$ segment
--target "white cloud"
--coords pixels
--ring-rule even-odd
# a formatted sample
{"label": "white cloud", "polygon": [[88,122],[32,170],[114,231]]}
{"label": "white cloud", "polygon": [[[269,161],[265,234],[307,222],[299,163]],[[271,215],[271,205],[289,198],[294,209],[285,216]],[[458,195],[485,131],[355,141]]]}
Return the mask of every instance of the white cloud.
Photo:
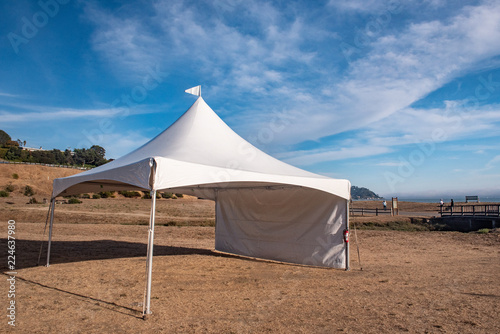
{"label": "white cloud", "polygon": [[[62,122],[75,119],[83,119],[96,120],[96,125],[101,119],[108,118],[124,118],[132,115],[149,114],[163,112],[169,109],[164,106],[154,105],[143,105],[139,104],[130,108],[123,107],[87,109],[64,108],[45,106],[22,104],[14,103],[8,105],[9,109],[15,109],[19,111],[0,110],[0,117],[3,123],[17,123],[21,122],[25,123],[36,122],[53,122],[55,121]],[[23,110],[22,112],[18,110]]]}
{"label": "white cloud", "polygon": [[3,123],[24,122],[22,123],[36,122],[55,121],[53,120],[62,121],[67,119],[88,118],[95,118],[112,117],[120,113],[121,109],[116,108],[110,109],[73,109],[42,107],[45,111],[37,112],[14,112],[0,111],[0,117]]}
{"label": "white cloud", "polygon": [[[216,15],[208,16],[200,7],[167,1],[158,1],[152,7],[153,14],[146,19],[130,16],[122,17],[118,14],[109,12],[95,5],[86,5],[86,18],[97,26],[92,41],[93,49],[106,59],[117,75],[123,77],[143,74],[149,66],[160,64],[166,68],[183,68],[187,71],[198,72],[207,79],[218,83],[209,87],[213,92],[233,87],[237,88],[236,92],[251,92],[263,94],[284,82],[299,64],[308,67],[316,57],[315,51],[304,51],[301,47],[302,43],[332,35],[317,26],[307,24],[298,16],[291,21],[284,19],[281,12],[270,4],[262,1],[218,1],[208,10],[214,10]],[[235,22],[241,16],[253,29],[241,30]],[[237,9],[240,14],[237,18],[231,13]]]}
{"label": "white cloud", "polygon": [[376,166],[389,167],[399,167],[403,165],[404,163],[400,161],[398,162],[382,162],[375,164]]}
{"label": "white cloud", "polygon": [[108,62],[110,68],[115,71],[116,75],[121,78],[132,80],[140,79],[147,73],[149,68],[154,67],[160,62],[164,54],[168,54],[168,50],[162,40],[152,35],[142,20],[133,15],[120,17],[115,13],[109,12],[97,6],[94,2],[85,2],[84,12],[85,18],[94,24],[96,28],[91,41],[92,48]]}
{"label": "white cloud", "polygon": [[[383,1],[373,0],[330,0],[328,3],[329,6],[334,7],[339,10],[349,12],[372,12],[380,9],[387,5]],[[399,1],[393,1],[395,3]]]}
{"label": "white cloud", "polygon": [[[306,139],[313,140],[349,130],[361,128],[380,120],[399,111],[450,81],[486,59],[500,54],[500,18],[500,3],[491,2],[475,7],[466,7],[457,15],[444,22],[434,21],[415,23],[395,35],[382,36],[370,45],[371,51],[364,57],[352,63],[343,80],[333,87],[321,88],[332,97],[305,105],[295,104],[293,108],[310,111],[304,113],[305,117],[290,125],[289,130],[276,136],[276,143],[294,143]],[[434,117],[439,115],[428,115]]]}
{"label": "white cloud", "polygon": [[500,155],[498,155],[493,158],[486,164],[485,169],[492,169],[496,167],[498,168],[500,165]]}
{"label": "white cloud", "polygon": [[349,159],[372,156],[390,152],[390,148],[386,147],[370,145],[351,147],[343,147],[339,149],[332,149],[324,148],[316,150],[289,152],[280,156],[284,161],[290,164],[298,166],[306,166],[325,161],[329,161]]}
{"label": "white cloud", "polygon": [[437,108],[431,109],[418,109],[406,108],[386,118],[371,124],[366,127],[368,136],[374,144],[380,144],[384,142],[398,145],[411,144],[426,141],[432,141],[436,142],[463,139],[472,137],[476,138],[485,137],[490,137],[498,135],[496,122],[500,122],[500,104],[493,110],[491,106],[474,109],[462,114],[460,109]]}
{"label": "white cloud", "polygon": [[16,98],[20,96],[18,95],[16,95],[8,93],[2,92],[0,90],[0,97]]}
{"label": "white cloud", "polygon": [[[399,148],[409,145],[419,145],[424,150],[434,151],[439,144],[445,141],[449,142],[469,138],[485,138],[498,137],[498,126],[494,122],[500,122],[500,105],[479,108],[469,112],[466,118],[457,116],[452,110],[442,109],[418,109],[406,108],[384,119],[372,123],[361,130],[355,139],[346,140],[330,147],[323,145],[321,149],[294,151],[283,153],[279,156],[289,163],[304,166],[310,165],[321,162],[373,156],[397,151]],[[497,151],[498,147],[494,145],[447,145],[447,151],[463,151],[492,150]],[[389,167],[399,167],[402,162],[382,161],[374,165]]]}
{"label": "white cloud", "polygon": [[[229,116],[243,136],[257,134],[272,122],[276,109],[285,114],[292,115],[284,131],[275,131],[271,144],[277,146],[318,139],[354,129],[365,129],[370,145],[385,153],[391,146],[412,143],[429,138],[437,127],[447,127],[448,139],[491,130],[493,122],[498,122],[498,111],[484,111],[469,114],[466,122],[462,122],[459,115],[442,116],[446,110],[412,110],[409,105],[485,60],[500,53],[500,4],[493,2],[463,8],[445,20],[421,20],[405,27],[394,33],[383,32],[366,47],[366,56],[351,63],[343,75],[321,67],[328,60],[312,49],[302,48],[303,44],[312,36],[321,35],[324,39],[323,28],[308,21],[299,12],[290,20],[286,20],[277,8],[266,1],[215,1],[213,16],[201,15],[199,7],[165,1],[156,2],[149,17],[141,20],[131,15],[127,19],[93,6],[87,6],[87,17],[97,25],[93,42],[94,48],[116,68],[117,73],[124,70],[137,73],[154,63],[184,65],[185,71],[195,68],[205,77],[218,83],[208,88],[214,95],[228,89],[233,94],[250,94],[249,98],[258,101],[245,113]],[[293,152],[306,158],[296,158],[302,161],[318,161],[350,156],[344,151],[327,148],[321,152]],[[381,4],[375,1],[334,1],[329,5],[351,11],[376,10]],[[235,21],[234,11],[242,14],[246,24],[253,23],[252,31],[239,29]],[[371,155],[375,152],[357,150],[357,146],[347,146],[363,155]],[[304,80],[303,73],[315,73]]]}

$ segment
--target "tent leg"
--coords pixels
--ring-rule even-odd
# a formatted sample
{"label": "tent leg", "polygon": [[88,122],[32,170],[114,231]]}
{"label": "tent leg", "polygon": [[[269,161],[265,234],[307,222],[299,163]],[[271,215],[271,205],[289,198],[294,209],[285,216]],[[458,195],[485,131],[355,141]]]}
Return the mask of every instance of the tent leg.
{"label": "tent leg", "polygon": [[47,260],[46,267],[49,267],[50,263],[51,244],[52,236],[52,231],[54,215],[55,203],[55,198],[53,198],[51,199],[50,210],[50,217],[49,230],[48,243],[47,256]]}
{"label": "tent leg", "polygon": [[[346,252],[345,251],[346,257],[346,265],[345,269],[346,271],[350,270],[349,259],[349,242],[345,242],[345,246]],[[346,214],[346,231],[349,232],[349,201],[347,201]]]}
{"label": "tent leg", "polygon": [[147,260],[147,266],[146,264],[147,271],[146,276],[147,274],[146,292],[144,301],[143,314],[144,318],[147,315],[152,313],[150,308],[151,292],[152,268],[153,247],[154,233],[155,214],[156,198],[156,190],[151,192],[152,201],[149,225],[148,239]]}

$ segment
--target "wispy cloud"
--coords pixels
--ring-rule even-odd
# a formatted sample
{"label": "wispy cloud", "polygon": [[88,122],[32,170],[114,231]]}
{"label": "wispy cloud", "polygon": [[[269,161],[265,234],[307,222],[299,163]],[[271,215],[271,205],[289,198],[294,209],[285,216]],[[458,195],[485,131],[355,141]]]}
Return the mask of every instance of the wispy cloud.
{"label": "wispy cloud", "polygon": [[0,91],[0,97],[16,98],[20,96],[18,95],[12,94],[3,92]]}
{"label": "wispy cloud", "polygon": [[[372,0],[355,0],[351,1],[347,0],[331,0],[328,2],[328,6],[334,7],[339,10],[349,12],[372,12],[378,10],[382,8],[387,5],[382,1]],[[394,1],[395,3],[399,3],[399,1]]]}
{"label": "wispy cloud", "polygon": [[42,107],[46,111],[36,112],[28,112],[24,113],[0,111],[0,115],[3,123],[24,122],[24,123],[56,120],[61,121],[69,119],[103,117],[111,117],[119,113],[119,110],[115,109],[104,109],[88,110],[66,109],[52,108]]}
{"label": "wispy cloud", "polygon": [[497,155],[486,164],[485,169],[492,169],[496,167],[497,169],[500,165],[500,155]]}
{"label": "wispy cloud", "polygon": [[299,166],[306,166],[315,164],[320,162],[340,160],[364,157],[372,156],[390,152],[392,150],[388,147],[369,145],[364,146],[346,147],[332,149],[324,148],[315,150],[301,151],[293,151],[279,156],[288,163]]}
{"label": "wispy cloud", "polygon": [[155,18],[139,17],[125,6],[120,11],[112,12],[101,7],[96,2],[86,2],[84,6],[84,17],[90,22],[94,24],[96,28],[91,40],[91,44],[94,50],[108,63],[108,67],[113,71],[117,77],[126,80],[136,80],[141,77],[152,67],[159,63],[163,57],[169,51],[166,47],[165,36],[160,36],[153,34],[150,27],[147,23]]}
{"label": "wispy cloud", "polygon": [[[291,151],[281,155],[287,162],[301,166],[305,166],[320,162],[340,160],[356,157],[369,157],[396,151],[400,148],[410,145],[430,145],[435,146],[446,141],[450,142],[470,138],[490,138],[499,136],[498,127],[500,123],[500,106],[491,105],[487,107],[482,107],[469,111],[466,118],[461,117],[455,112],[451,112],[445,108],[423,109],[406,108],[389,117],[372,123],[358,130],[356,139],[347,140],[333,145],[322,145],[322,149],[316,150]],[[450,145],[447,151],[459,151],[498,150],[498,146],[490,145]],[[400,166],[400,162],[382,162],[375,165],[389,167]],[[346,154],[346,150],[354,151],[352,157]],[[344,150],[338,150],[341,146]]]}
{"label": "wispy cloud", "polygon": [[[398,34],[383,36],[372,43],[372,52],[365,57],[354,62],[346,74],[345,79],[334,88],[336,95],[326,108],[315,109],[315,113],[322,113],[329,120],[322,129],[315,128],[309,135],[309,140],[351,129],[359,128],[388,116],[406,107],[461,74],[470,67],[485,59],[500,53],[500,44],[494,41],[500,39],[500,3],[489,3],[477,7],[467,7],[458,15],[447,22],[431,21],[411,25]],[[297,127],[306,128],[310,125],[308,120],[301,120]]]}
{"label": "wispy cloud", "polygon": [[[319,42],[338,43],[338,39],[297,11],[292,20],[286,19],[279,7],[263,1],[236,1],[207,2],[203,7],[167,1],[158,1],[148,8],[148,16],[136,16],[130,8],[124,6],[118,11],[111,12],[92,2],[85,5],[85,17],[96,26],[92,41],[93,49],[110,63],[117,75],[140,75],[152,64],[162,64],[166,69],[180,66],[186,71],[197,71],[212,83],[208,89],[214,96],[226,90],[242,97],[244,92],[252,102],[252,108],[229,116],[239,132],[248,137],[253,137],[270,124],[278,112],[288,116],[286,130],[273,133],[272,146],[291,145],[307,140],[315,140],[347,131],[357,129],[363,133],[365,140],[349,144],[342,150],[332,147],[323,147],[319,150],[289,152],[284,156],[290,162],[302,165],[316,162],[374,155],[391,151],[397,146],[414,143],[432,138],[432,131],[438,128],[446,128],[448,140],[491,130],[500,117],[497,110],[478,110],[467,115],[467,122],[462,122],[461,116],[450,113],[451,104],[444,109],[413,109],[408,106],[453,79],[500,52],[500,3],[488,1],[453,12],[446,20],[425,19],[408,25],[397,31],[389,30],[371,39],[364,56],[351,63],[348,68],[332,77],[332,67],[324,69],[325,55],[318,54],[316,50],[305,47],[312,35]],[[327,5],[348,12],[375,12],[386,8],[390,4],[373,1],[332,1]],[[240,18],[253,29],[243,29],[235,17],[236,12],[246,14]],[[430,7],[443,6],[441,1],[427,1]],[[202,15],[201,10],[208,11],[213,15]],[[164,54],[170,54],[169,61],[165,60]]]}
{"label": "wispy cloud", "polygon": [[403,165],[403,162],[380,162],[375,164],[376,166],[389,167],[398,167]]}
{"label": "wispy cloud", "polygon": [[[217,2],[208,9],[214,12],[212,17],[204,15],[207,8],[168,1],[157,1],[151,8],[151,17],[135,17],[133,14],[121,17],[117,12],[111,13],[93,3],[86,5],[85,17],[96,26],[92,42],[93,48],[114,67],[116,75],[139,75],[153,64],[161,64],[166,68],[175,69],[180,66],[186,71],[199,71],[206,79],[211,81],[210,90],[214,92],[229,89],[235,92],[264,94],[280,86],[296,72],[315,70],[311,66],[316,56],[315,51],[302,48],[303,43],[334,35],[324,31],[321,27],[308,24],[298,15],[291,21],[283,18],[280,10],[265,1],[231,2],[227,3]],[[240,29],[240,24],[232,11],[244,12],[244,20],[252,29]]]}
{"label": "wispy cloud", "polygon": [[63,122],[68,120],[81,119],[86,119],[99,121],[100,119],[117,117],[124,118],[133,115],[149,114],[156,113],[165,112],[165,108],[157,105],[138,105],[133,108],[119,107],[115,108],[87,109],[62,108],[20,104],[12,104],[11,107],[20,108],[25,111],[12,111],[0,110],[0,116],[3,124],[12,123],[52,122],[55,121]]}

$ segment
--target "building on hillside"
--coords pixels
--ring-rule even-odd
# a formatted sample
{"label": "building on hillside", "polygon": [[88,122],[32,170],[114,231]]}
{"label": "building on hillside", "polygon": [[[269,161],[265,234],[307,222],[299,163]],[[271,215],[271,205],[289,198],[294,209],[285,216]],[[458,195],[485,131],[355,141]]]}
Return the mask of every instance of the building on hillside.
{"label": "building on hillside", "polygon": [[21,148],[24,150],[31,151],[29,152],[40,151],[48,151],[44,149],[43,149],[41,145],[39,148],[23,147]]}

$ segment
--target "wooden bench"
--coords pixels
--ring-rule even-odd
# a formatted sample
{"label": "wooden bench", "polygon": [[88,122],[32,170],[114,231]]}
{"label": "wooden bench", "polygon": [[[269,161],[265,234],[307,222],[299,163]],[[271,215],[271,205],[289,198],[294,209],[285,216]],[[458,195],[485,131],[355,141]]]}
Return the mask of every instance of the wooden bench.
{"label": "wooden bench", "polygon": [[477,201],[479,204],[479,197],[477,196],[465,196],[466,202],[467,204],[470,201]]}

